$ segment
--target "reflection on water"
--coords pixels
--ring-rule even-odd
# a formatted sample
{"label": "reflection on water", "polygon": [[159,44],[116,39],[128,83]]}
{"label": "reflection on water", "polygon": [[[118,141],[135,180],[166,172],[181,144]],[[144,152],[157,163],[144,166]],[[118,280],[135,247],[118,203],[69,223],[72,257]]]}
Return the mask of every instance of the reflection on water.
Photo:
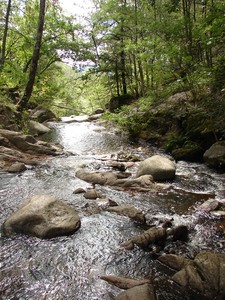
{"label": "reflection on water", "polygon": [[[103,211],[98,209],[90,213],[93,200],[87,200],[81,195],[76,195],[72,192],[78,187],[86,187],[90,185],[74,177],[76,169],[83,166],[96,170],[106,170],[105,162],[99,159],[100,154],[110,154],[123,149],[136,152],[140,150],[130,147],[124,137],[105,131],[96,131],[96,126],[90,123],[52,124],[54,128],[51,138],[54,142],[58,142],[74,155],[52,158],[41,166],[18,175],[4,173],[0,174],[0,195],[1,223],[26,199],[32,195],[40,193],[50,193],[71,203],[77,210],[81,218],[81,227],[74,235],[46,240],[19,235],[8,238],[1,237],[1,278],[0,285],[1,299],[40,299],[59,300],[63,299],[90,300],[112,300],[121,290],[106,283],[98,278],[104,274],[111,274],[129,276],[140,278],[163,278],[169,271],[152,258],[149,253],[137,248],[132,251],[126,251],[119,246],[122,242],[135,235],[141,233],[143,229],[135,224],[126,217]],[[148,223],[159,224],[159,220],[173,218],[175,224],[187,224],[190,230],[190,239],[183,251],[197,251],[202,249],[221,248],[220,242],[209,221],[204,219],[200,222],[189,208],[197,202],[202,202],[202,197],[199,193],[212,193],[218,198],[224,198],[224,177],[213,172],[203,165],[180,162],[177,165],[177,175],[175,181],[170,183],[170,188],[160,193],[153,192],[141,193],[115,191],[108,187],[97,186],[97,189],[119,204],[128,203],[143,210],[146,214]],[[166,285],[161,280],[158,289],[158,299],[195,299],[171,283]],[[147,147],[141,151],[146,154],[156,150]]]}
{"label": "reflection on water", "polygon": [[117,151],[120,149],[120,145],[124,145],[126,141],[126,138],[120,135],[116,135],[112,132],[105,130],[96,130],[97,126],[91,123],[87,122],[83,122],[79,123],[57,124],[52,123],[53,131],[45,136],[45,139],[51,140],[53,142],[60,143],[64,148],[73,153],[82,154],[102,154],[110,152]]}

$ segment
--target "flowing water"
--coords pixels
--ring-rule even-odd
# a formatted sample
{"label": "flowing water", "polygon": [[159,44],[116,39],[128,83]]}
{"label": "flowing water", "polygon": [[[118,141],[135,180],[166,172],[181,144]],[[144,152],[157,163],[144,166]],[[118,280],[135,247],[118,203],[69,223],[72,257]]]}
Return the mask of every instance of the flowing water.
{"label": "flowing water", "polygon": [[[36,168],[31,167],[21,174],[0,173],[0,196],[1,224],[26,199],[33,195],[43,193],[52,194],[72,204],[78,212],[81,218],[81,228],[73,235],[45,240],[23,235],[17,235],[10,238],[1,237],[1,250],[0,299],[15,300],[45,300],[110,300],[120,293],[120,289],[110,285],[98,278],[102,275],[109,274],[139,278],[155,278],[158,283],[157,290],[157,299],[201,299],[182,290],[171,281],[166,280],[167,276],[171,275],[171,271],[164,267],[147,252],[137,248],[131,251],[124,250],[120,244],[133,236],[143,232],[142,228],[126,217],[107,212],[94,206],[93,201],[85,199],[82,194],[73,194],[74,190],[79,187],[88,188],[89,184],[75,177],[75,171],[82,166],[92,170],[109,170],[106,159],[121,151],[134,154],[143,159],[160,151],[153,147],[145,145],[134,146],[129,144],[126,137],[109,130],[104,130],[94,123],[85,122],[81,123],[52,123],[53,131],[48,138],[63,145],[68,154],[61,157],[54,157]],[[173,219],[174,225],[185,224],[189,227],[189,241],[183,244],[168,242],[164,252],[184,253],[190,256],[198,251],[215,249],[220,252],[224,252],[224,240],[214,226],[216,221],[208,216],[200,216],[192,211],[192,207],[202,202],[210,196],[224,200],[225,176],[212,171],[202,164],[182,162],[178,162],[175,181],[167,183],[168,187],[160,192],[153,192],[139,193],[128,191],[117,191],[105,186],[96,186],[97,189],[119,204],[131,204],[145,212],[148,224],[159,225],[162,220]],[[135,174],[138,163],[128,171]]]}

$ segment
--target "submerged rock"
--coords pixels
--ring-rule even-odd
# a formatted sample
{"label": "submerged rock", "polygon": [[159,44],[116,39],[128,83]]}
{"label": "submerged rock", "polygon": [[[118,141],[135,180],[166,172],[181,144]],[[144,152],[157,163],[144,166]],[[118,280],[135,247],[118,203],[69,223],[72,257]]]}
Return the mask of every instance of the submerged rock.
{"label": "submerged rock", "polygon": [[12,214],[4,223],[2,227],[3,232],[6,236],[10,236],[14,233],[21,233],[36,236],[40,238],[50,238],[63,235],[68,235],[73,233],[79,229],[81,224],[80,219],[74,208],[67,204],[66,202],[59,200],[53,196],[47,195],[35,195],[29,199],[24,202],[17,211]]}
{"label": "submerged rock", "polygon": [[101,198],[103,197],[102,193],[101,193],[97,191],[95,190],[97,189],[92,188],[88,188],[86,192],[84,193],[84,197],[87,199],[94,199]]}
{"label": "submerged rock", "polygon": [[107,210],[111,212],[115,212],[121,215],[123,215],[127,216],[133,220],[139,223],[144,224],[145,224],[146,221],[145,216],[140,210],[135,208],[135,207],[128,205],[119,205],[121,206],[117,206],[109,207]]}
{"label": "submerged rock", "polygon": [[174,179],[176,170],[175,163],[169,159],[163,156],[157,155],[155,155],[141,162],[138,169],[137,173],[137,177],[139,177],[143,175],[152,175],[154,180],[158,181],[169,180]]}
{"label": "submerged rock", "polygon": [[153,179],[151,175],[144,175],[137,178],[123,178],[121,179],[119,173],[118,175],[110,172],[97,172],[81,169],[77,171],[75,175],[79,178],[87,182],[94,184],[107,185],[120,188],[130,188],[140,190],[147,190],[151,189],[155,187],[155,184],[153,183]]}

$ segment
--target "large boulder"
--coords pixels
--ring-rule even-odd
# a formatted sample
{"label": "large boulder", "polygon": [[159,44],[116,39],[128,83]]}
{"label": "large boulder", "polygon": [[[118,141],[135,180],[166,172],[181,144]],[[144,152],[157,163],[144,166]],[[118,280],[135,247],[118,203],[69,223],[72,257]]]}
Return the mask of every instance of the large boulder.
{"label": "large boulder", "polygon": [[175,175],[176,169],[175,163],[166,157],[158,155],[151,156],[153,157],[148,158],[140,163],[137,173],[137,177],[139,177],[143,175],[152,175],[154,180],[158,181],[169,180],[174,179]]}
{"label": "large boulder", "polygon": [[38,105],[35,109],[31,110],[30,115],[30,117],[31,119],[36,121],[42,123],[46,121],[55,120],[57,119],[55,115],[52,111],[45,107],[39,106]]}
{"label": "large boulder", "polygon": [[173,255],[164,255],[159,258],[160,261],[168,266],[173,269],[178,270],[172,277],[173,280],[186,289],[189,288],[199,293],[208,299],[225,299],[225,253],[201,252],[193,260],[180,258],[179,256]]}
{"label": "large boulder", "polygon": [[225,141],[221,141],[223,142],[218,142],[213,144],[204,154],[203,157],[206,163],[207,164],[212,167],[225,169]]}
{"label": "large boulder", "polygon": [[79,217],[74,208],[67,204],[66,202],[59,200],[53,196],[49,195],[35,195],[29,199],[24,202],[17,211],[12,214],[4,223],[2,227],[3,232],[6,236],[10,236],[14,233],[21,233],[35,236],[41,238],[50,238],[58,236],[67,235],[72,234],[80,228],[81,222]]}

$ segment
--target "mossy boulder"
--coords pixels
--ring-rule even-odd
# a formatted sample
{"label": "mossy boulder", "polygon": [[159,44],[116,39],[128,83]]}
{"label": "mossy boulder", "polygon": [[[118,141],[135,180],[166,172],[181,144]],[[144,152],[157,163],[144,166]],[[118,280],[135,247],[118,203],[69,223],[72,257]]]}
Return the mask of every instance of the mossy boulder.
{"label": "mossy boulder", "polygon": [[182,160],[194,162],[197,161],[201,161],[203,156],[204,150],[198,145],[190,145],[190,146],[178,148],[173,150],[172,153],[172,155],[176,161]]}
{"label": "mossy boulder", "polygon": [[13,130],[15,131],[19,130],[19,127],[17,123],[16,122],[18,114],[17,112],[12,109],[8,106],[7,106],[0,104],[0,128],[9,130]]}

